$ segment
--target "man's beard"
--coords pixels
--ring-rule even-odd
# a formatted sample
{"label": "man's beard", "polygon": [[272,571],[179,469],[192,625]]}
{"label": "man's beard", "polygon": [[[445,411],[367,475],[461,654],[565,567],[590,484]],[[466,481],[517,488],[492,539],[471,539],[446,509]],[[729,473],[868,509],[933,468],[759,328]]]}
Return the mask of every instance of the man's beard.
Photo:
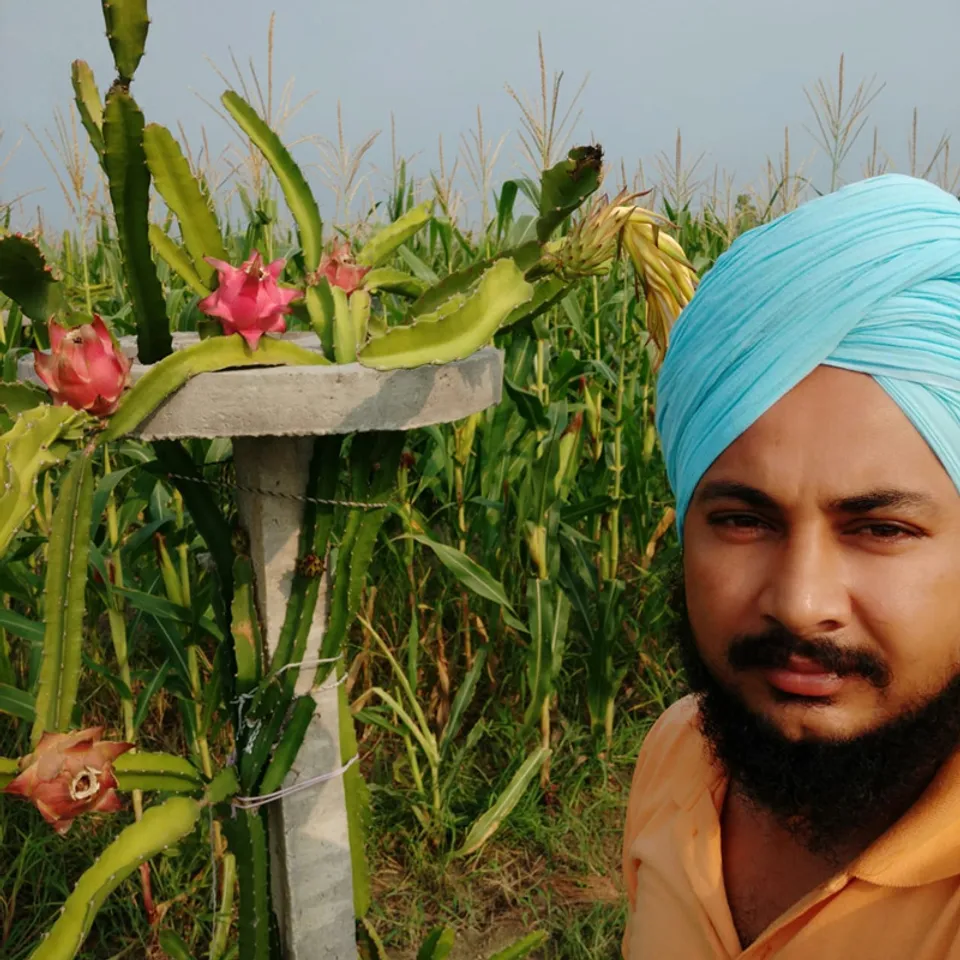
{"label": "man's beard", "polygon": [[[844,850],[864,834],[885,830],[911,805],[942,764],[960,746],[960,668],[937,695],[916,704],[880,727],[848,740],[789,740],[768,720],[750,711],[740,696],[717,681],[698,651],[686,608],[682,577],[677,575],[673,608],[679,615],[675,639],[691,691],[699,696],[701,730],[715,759],[748,800],[767,812],[814,854],[842,859]],[[828,669],[861,677],[879,688],[891,681],[886,665],[871,654],[852,654],[824,643],[811,644],[783,629],[774,628],[760,635],[736,638],[727,654],[734,670],[783,665],[790,654],[809,656]]]}

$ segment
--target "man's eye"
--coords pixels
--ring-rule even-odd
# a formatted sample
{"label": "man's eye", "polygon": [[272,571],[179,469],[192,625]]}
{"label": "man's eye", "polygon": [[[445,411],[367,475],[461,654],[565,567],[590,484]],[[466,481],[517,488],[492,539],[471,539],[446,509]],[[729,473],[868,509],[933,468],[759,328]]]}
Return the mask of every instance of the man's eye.
{"label": "man's eye", "polygon": [[854,532],[864,533],[882,540],[894,540],[905,537],[908,538],[916,538],[918,534],[907,528],[891,523],[874,523],[861,526]]}
{"label": "man's eye", "polygon": [[723,528],[750,529],[764,525],[762,519],[754,515],[744,514],[724,514],[710,517],[709,521],[712,526],[717,526]]}

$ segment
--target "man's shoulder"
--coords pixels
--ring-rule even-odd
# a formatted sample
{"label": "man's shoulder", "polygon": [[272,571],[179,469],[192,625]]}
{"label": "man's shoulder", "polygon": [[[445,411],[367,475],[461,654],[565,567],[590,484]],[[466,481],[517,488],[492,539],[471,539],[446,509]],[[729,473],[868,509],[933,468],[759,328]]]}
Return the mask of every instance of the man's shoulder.
{"label": "man's shoulder", "polygon": [[641,753],[645,751],[649,754],[671,753],[677,749],[694,743],[698,745],[702,743],[702,735],[699,728],[699,707],[697,697],[691,693],[676,701],[661,714],[650,728],[643,742]]}
{"label": "man's shoulder", "polygon": [[[642,835],[652,833],[662,836],[679,805],[685,808],[690,791],[699,791],[707,781],[707,761],[704,740],[699,728],[699,706],[695,696],[687,696],[674,703],[660,715],[649,730],[640,748],[633,775],[626,809],[622,853],[622,866],[625,886],[632,911],[635,907],[638,859],[643,857],[636,845]],[[626,957],[629,936],[625,936],[624,947]]]}
{"label": "man's shoulder", "polygon": [[673,703],[656,720],[646,735],[640,749],[633,780],[634,791],[638,789],[650,799],[652,792],[660,792],[679,780],[689,782],[691,778],[699,779],[705,772],[708,763],[704,747],[704,739],[699,727],[699,705],[695,695],[688,695]]}

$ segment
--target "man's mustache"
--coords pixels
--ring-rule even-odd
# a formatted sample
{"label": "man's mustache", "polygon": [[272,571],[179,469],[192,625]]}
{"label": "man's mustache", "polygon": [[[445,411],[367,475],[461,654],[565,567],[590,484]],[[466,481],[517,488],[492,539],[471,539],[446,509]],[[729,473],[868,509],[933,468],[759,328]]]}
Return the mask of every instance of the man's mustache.
{"label": "man's mustache", "polygon": [[824,671],[843,676],[858,675],[879,688],[887,686],[891,679],[889,667],[875,654],[868,651],[844,648],[826,640],[814,641],[797,637],[783,627],[774,627],[764,633],[739,637],[732,644],[728,653],[728,660],[732,668],[739,671],[754,668],[788,668],[790,657],[797,656],[806,658],[823,667]]}

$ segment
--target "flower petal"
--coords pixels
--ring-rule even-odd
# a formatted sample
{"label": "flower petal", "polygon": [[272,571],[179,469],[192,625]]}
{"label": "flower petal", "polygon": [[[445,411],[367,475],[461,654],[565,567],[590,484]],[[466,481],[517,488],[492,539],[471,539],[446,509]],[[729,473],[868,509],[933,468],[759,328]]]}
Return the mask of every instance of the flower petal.
{"label": "flower petal", "polygon": [[55,321],[51,320],[48,325],[48,330],[52,353],[57,351],[66,332],[65,328]]}
{"label": "flower petal", "polygon": [[34,350],[35,364],[35,370],[38,376],[49,390],[54,393],[59,392],[59,384],[57,374],[56,360],[52,354],[39,352]]}

